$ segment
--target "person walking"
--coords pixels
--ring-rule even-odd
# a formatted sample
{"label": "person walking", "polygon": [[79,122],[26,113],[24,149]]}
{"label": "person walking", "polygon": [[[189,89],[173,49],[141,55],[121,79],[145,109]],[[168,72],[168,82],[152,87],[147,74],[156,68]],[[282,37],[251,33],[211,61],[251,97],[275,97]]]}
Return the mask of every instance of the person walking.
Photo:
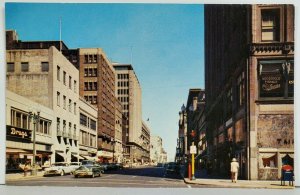
{"label": "person walking", "polygon": [[232,182],[235,182],[236,184],[237,180],[239,167],[239,165],[237,161],[236,158],[233,158],[231,164],[231,178]]}

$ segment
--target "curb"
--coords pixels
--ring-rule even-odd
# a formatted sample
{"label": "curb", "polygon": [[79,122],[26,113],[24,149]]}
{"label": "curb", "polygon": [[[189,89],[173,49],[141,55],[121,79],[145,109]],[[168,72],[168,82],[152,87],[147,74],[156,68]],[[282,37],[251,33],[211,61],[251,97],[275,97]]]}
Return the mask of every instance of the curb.
{"label": "curb", "polygon": [[256,189],[280,189],[284,190],[288,189],[292,190],[296,187],[292,186],[273,186],[267,185],[269,186],[250,185],[249,186],[245,185],[240,185],[236,186],[228,185],[212,184],[199,183],[195,182],[190,182],[188,179],[184,178],[183,179],[186,184],[200,185],[205,186],[207,186],[209,188],[215,188],[213,187],[224,188],[239,188]]}

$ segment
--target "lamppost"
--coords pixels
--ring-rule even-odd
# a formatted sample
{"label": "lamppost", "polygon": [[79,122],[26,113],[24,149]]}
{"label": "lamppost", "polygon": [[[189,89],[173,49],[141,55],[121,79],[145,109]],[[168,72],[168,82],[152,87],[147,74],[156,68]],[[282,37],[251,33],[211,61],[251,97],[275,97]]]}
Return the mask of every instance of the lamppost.
{"label": "lamppost", "polygon": [[32,169],[32,175],[37,175],[36,164],[36,159],[35,161],[36,153],[36,133],[37,127],[39,123],[40,117],[40,109],[37,109],[36,112],[33,112],[32,108],[29,108],[29,120],[31,121],[32,118],[34,126],[33,131],[33,152]]}

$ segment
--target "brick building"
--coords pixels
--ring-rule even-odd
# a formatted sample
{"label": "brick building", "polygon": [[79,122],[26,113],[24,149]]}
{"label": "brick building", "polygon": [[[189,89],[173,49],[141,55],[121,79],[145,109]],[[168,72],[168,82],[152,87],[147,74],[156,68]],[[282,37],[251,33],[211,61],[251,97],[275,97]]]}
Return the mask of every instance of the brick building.
{"label": "brick building", "polygon": [[232,157],[236,157],[240,165],[240,178],[255,180],[278,179],[281,175],[281,165],[286,164],[294,165],[293,161],[294,155],[294,116],[293,99],[294,79],[294,7],[290,5],[267,5],[205,5],[205,78],[206,100],[206,117],[209,158],[212,165],[214,174],[221,175],[228,175],[229,164]]}

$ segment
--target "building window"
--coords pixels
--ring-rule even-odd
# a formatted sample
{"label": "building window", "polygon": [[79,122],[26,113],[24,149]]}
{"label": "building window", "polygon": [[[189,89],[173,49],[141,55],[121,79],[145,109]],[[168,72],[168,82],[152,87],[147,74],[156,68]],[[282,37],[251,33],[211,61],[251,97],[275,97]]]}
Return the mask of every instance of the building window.
{"label": "building window", "polygon": [[93,59],[93,63],[97,63],[97,55],[94,55]]}
{"label": "building window", "polygon": [[68,107],[70,113],[71,111],[72,101],[73,100],[69,99],[69,102]]}
{"label": "building window", "polygon": [[97,91],[97,82],[94,82],[93,85],[93,90]]}
{"label": "building window", "polygon": [[91,63],[92,63],[92,55],[89,55],[89,57],[88,62]]}
{"label": "building window", "polygon": [[66,120],[63,120],[63,132],[66,132]]}
{"label": "building window", "polygon": [[97,68],[94,68],[93,71],[93,75],[91,76],[97,77]]}
{"label": "building window", "polygon": [[74,101],[74,115],[76,115],[76,103]]}
{"label": "building window", "polygon": [[243,105],[244,105],[245,101],[245,77],[244,79],[245,75],[243,71],[238,78],[237,81],[237,93],[238,105],[239,107]]}
{"label": "building window", "polygon": [[60,92],[57,92],[57,106],[60,106]]}
{"label": "building window", "polygon": [[60,131],[60,118],[57,117],[57,131]]}
{"label": "building window", "polygon": [[7,72],[14,72],[15,70],[15,64],[13,63],[7,63]]}
{"label": "building window", "polygon": [[232,113],[232,88],[231,88],[227,91],[226,98],[226,102],[225,100],[226,104],[226,118],[227,118],[231,117]]}
{"label": "building window", "polygon": [[280,33],[279,34],[280,26],[279,22],[280,10],[278,9],[264,9],[262,10],[261,11],[261,40],[264,41],[279,41]]}
{"label": "building window", "polygon": [[57,66],[57,80],[60,81],[60,68],[61,67]]}
{"label": "building window", "polygon": [[90,127],[92,130],[96,130],[96,121],[91,119],[90,120]]}
{"label": "building window", "polygon": [[47,62],[42,62],[41,64],[41,68],[42,72],[48,72],[49,70],[49,63]]}
{"label": "building window", "polygon": [[63,96],[63,108],[66,109],[66,96]]}
{"label": "building window", "polygon": [[88,82],[84,82],[84,91],[87,91],[88,89]]}
{"label": "building window", "polygon": [[269,61],[260,61],[259,64],[259,69],[258,67],[259,73],[259,97],[279,97],[284,98],[293,97],[294,85],[294,61],[292,60],[271,60]]}
{"label": "building window", "polygon": [[84,55],[85,63],[88,63],[88,55]]}
{"label": "building window", "polygon": [[85,68],[84,71],[84,77],[87,77],[88,75],[88,68]]}
{"label": "building window", "polygon": [[97,104],[97,96],[93,96],[93,104]]}
{"label": "building window", "polygon": [[21,65],[21,71],[24,72],[28,72],[29,70],[29,63],[27,62],[22,62]]}
{"label": "building window", "polygon": [[63,84],[66,85],[66,73],[67,72],[63,71]]}
{"label": "building window", "polygon": [[74,80],[74,92],[75,94],[77,92],[77,88],[76,90],[77,86],[77,82],[78,81]]}
{"label": "building window", "polygon": [[28,119],[29,121],[28,115],[27,113],[19,111],[12,109],[11,110],[11,125],[17,127],[27,129],[29,129],[29,124]]}
{"label": "building window", "polygon": [[72,89],[72,78],[73,77],[69,76],[69,89]]}
{"label": "building window", "polygon": [[80,114],[80,124],[84,126],[87,126],[87,116],[81,113]]}

